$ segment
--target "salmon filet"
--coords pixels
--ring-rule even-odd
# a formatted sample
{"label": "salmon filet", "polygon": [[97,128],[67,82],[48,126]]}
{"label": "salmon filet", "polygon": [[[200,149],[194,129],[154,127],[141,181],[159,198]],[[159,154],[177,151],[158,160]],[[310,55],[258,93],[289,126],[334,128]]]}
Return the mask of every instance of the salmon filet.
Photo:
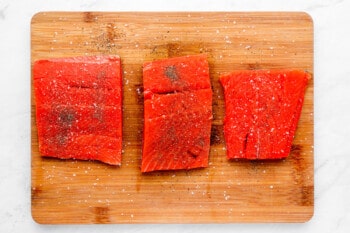
{"label": "salmon filet", "polygon": [[33,78],[36,107],[36,122],[38,131],[39,151],[42,156],[65,159],[97,160],[112,165],[121,165],[122,137],[122,82],[120,57],[116,56],[90,56],[86,57],[61,58],[36,61],[33,68]]}
{"label": "salmon filet", "polygon": [[289,155],[292,142],[302,109],[305,91],[310,75],[306,72],[294,70],[245,70],[241,71],[235,71],[220,77],[220,81],[224,89],[225,103],[225,108],[224,131],[228,159],[242,158],[249,159],[278,159],[287,157]]}
{"label": "salmon filet", "polygon": [[210,143],[210,136],[212,116],[212,93],[209,76],[209,68],[206,55],[194,55],[182,57],[172,58],[145,63],[143,69],[144,97],[144,132],[141,171],[146,172],[158,170],[173,170],[199,168],[208,166],[208,162]]}

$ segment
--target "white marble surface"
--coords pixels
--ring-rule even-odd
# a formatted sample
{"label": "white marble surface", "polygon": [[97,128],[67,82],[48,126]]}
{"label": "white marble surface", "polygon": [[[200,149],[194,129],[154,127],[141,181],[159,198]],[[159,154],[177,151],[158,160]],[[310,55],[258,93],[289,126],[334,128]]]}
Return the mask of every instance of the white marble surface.
{"label": "white marble surface", "polygon": [[[108,0],[38,0],[34,1],[20,0],[0,0],[0,27],[1,31],[0,42],[0,156],[0,232],[112,232],[199,232],[301,232],[330,232],[334,233],[350,232],[350,161],[350,52],[350,1],[340,0],[298,0],[292,1],[268,0],[263,1],[257,0],[244,1],[240,0],[189,0],[183,1],[157,0],[147,1],[120,0],[116,1]],[[315,83],[315,216],[306,224],[254,224],[162,225],[71,225],[55,226],[39,225],[32,220],[30,212],[30,19],[38,11],[58,11],[56,10],[71,11],[305,11],[313,17],[315,32],[315,68],[314,73]]]}

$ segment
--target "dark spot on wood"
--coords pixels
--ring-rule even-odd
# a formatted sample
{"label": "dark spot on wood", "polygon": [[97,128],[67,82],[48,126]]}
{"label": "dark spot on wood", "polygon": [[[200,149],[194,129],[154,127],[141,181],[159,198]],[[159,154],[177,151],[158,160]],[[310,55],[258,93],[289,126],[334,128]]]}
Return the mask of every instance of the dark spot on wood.
{"label": "dark spot on wood", "polygon": [[111,43],[116,40],[119,39],[124,38],[126,37],[126,33],[115,25],[116,24],[110,23],[108,23],[106,27],[107,40]]}
{"label": "dark spot on wood", "polygon": [[31,200],[33,201],[40,198],[39,196],[41,195],[43,191],[41,191],[43,190],[37,187],[32,187],[31,192]]}
{"label": "dark spot on wood", "polygon": [[91,23],[96,21],[96,18],[92,12],[84,12],[83,15],[83,21],[87,23]]}
{"label": "dark spot on wood", "polygon": [[313,206],[314,204],[314,186],[302,186],[300,192],[301,192],[300,205],[303,206]]}
{"label": "dark spot on wood", "polygon": [[248,160],[249,163],[252,169],[256,171],[260,165],[264,163],[264,161],[258,159],[254,159],[252,160]]}
{"label": "dark spot on wood", "polygon": [[292,144],[291,148],[291,152],[289,153],[293,154],[300,155],[300,154],[302,150],[302,146],[300,145]]}
{"label": "dark spot on wood", "polygon": [[108,23],[105,25],[105,29],[98,34],[96,35],[92,35],[91,38],[91,44],[87,44],[87,46],[91,47],[91,45],[95,46],[96,47],[98,51],[103,52],[115,53],[117,49],[121,49],[122,48],[122,44],[117,42],[119,41],[117,40],[125,39],[126,35],[126,34],[122,29],[118,28],[115,24],[111,23]]}
{"label": "dark spot on wood", "polygon": [[218,145],[223,143],[223,127],[220,125],[212,125],[210,139],[210,145]]}
{"label": "dark spot on wood", "polygon": [[116,37],[116,35],[114,29],[114,24],[112,23],[108,23],[106,28],[107,34],[107,39],[110,43],[113,42]]}
{"label": "dark spot on wood", "polygon": [[293,163],[295,172],[295,177],[294,177],[298,184],[299,183],[303,183],[304,178],[303,175],[305,174],[303,174],[306,167],[304,166],[306,166],[304,162],[305,162],[300,153],[301,152],[299,148],[292,145],[291,152],[290,156],[289,156]]}
{"label": "dark spot on wood", "polygon": [[173,57],[181,55],[182,51],[182,48],[180,44],[178,43],[167,43],[166,46],[168,57]]}
{"label": "dark spot on wood", "polygon": [[312,206],[314,203],[314,188],[312,185],[308,185],[308,180],[307,182],[308,177],[307,172],[307,166],[305,158],[303,158],[302,153],[303,148],[301,145],[293,144],[291,147],[291,151],[289,156],[288,159],[290,159],[293,165],[293,172],[292,170],[293,177],[296,187],[295,201],[300,205],[303,206]]}
{"label": "dark spot on wood", "polygon": [[137,103],[143,105],[144,103],[144,89],[142,84],[137,84],[139,85],[135,85],[135,88],[137,96]]}
{"label": "dark spot on wood", "polygon": [[142,123],[139,124],[138,129],[136,135],[137,140],[138,142],[142,142],[143,141],[143,121],[141,121]]}
{"label": "dark spot on wood", "polygon": [[95,223],[110,223],[109,214],[109,208],[107,207],[94,207],[93,211],[95,216]]}
{"label": "dark spot on wood", "polygon": [[250,70],[254,70],[261,69],[261,65],[258,63],[248,63],[247,65],[247,69]]}
{"label": "dark spot on wood", "polygon": [[[182,56],[193,54],[204,53],[208,53],[209,57],[213,50],[207,45],[208,44],[202,42],[198,42],[194,41],[188,42],[180,41],[182,42],[172,42],[164,44],[157,44],[145,45],[146,48],[150,49],[150,54],[156,55],[156,57],[154,58],[161,57],[169,57],[167,58]],[[163,35],[160,39],[163,41],[167,36],[168,35],[164,34]]]}
{"label": "dark spot on wood", "polygon": [[179,75],[178,75],[176,66],[170,66],[166,67],[166,68],[164,72],[167,77],[173,82],[179,79]]}
{"label": "dark spot on wood", "polygon": [[[138,84],[134,85],[134,90],[136,90],[135,95],[136,93],[136,98],[137,104],[140,106],[137,106],[137,116],[135,116],[142,120],[140,120],[137,125],[137,129],[136,136],[138,142],[142,142],[143,138],[143,134],[144,110],[144,89],[142,84]],[[124,122],[127,123],[122,125],[125,125],[129,122]],[[141,161],[141,158],[138,159]]]}

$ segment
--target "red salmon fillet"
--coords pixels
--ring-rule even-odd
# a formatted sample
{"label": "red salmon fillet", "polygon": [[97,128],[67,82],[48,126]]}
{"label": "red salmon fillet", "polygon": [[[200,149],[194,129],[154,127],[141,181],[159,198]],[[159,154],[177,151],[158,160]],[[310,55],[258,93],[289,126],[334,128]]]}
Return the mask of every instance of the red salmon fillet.
{"label": "red salmon fillet", "polygon": [[122,82],[120,57],[116,56],[91,56],[87,57],[61,58],[35,61],[33,71],[34,89],[36,105],[36,122],[38,131],[39,151],[42,156],[66,159],[96,160],[113,165],[121,165],[122,137]]}
{"label": "red salmon fillet", "polygon": [[210,145],[210,136],[212,116],[212,93],[209,76],[209,68],[206,55],[195,55],[173,58],[145,63],[143,72],[144,94],[144,132],[141,171],[146,172],[158,170],[167,170],[188,169],[204,167],[208,167],[208,160]]}
{"label": "red salmon fillet", "polygon": [[303,103],[305,90],[310,76],[307,72],[292,70],[245,70],[241,71],[236,71],[220,77],[220,81],[224,89],[225,101],[225,108],[224,131],[228,159],[240,158],[253,159],[275,159],[284,158],[289,155],[292,142],[300,115]]}

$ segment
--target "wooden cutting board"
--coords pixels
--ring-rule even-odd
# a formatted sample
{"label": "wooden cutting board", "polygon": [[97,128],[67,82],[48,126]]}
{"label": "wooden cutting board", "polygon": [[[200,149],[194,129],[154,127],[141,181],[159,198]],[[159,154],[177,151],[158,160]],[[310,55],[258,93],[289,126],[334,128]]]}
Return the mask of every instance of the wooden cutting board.
{"label": "wooden cutting board", "polygon": [[[121,167],[115,167],[92,161],[81,161],[41,158],[38,152],[38,141],[35,120],[35,101],[32,88],[31,120],[32,170],[31,198],[33,218],[38,222],[50,224],[61,223],[218,223],[241,222],[303,222],[312,218],[314,205],[313,140],[313,77],[308,85],[302,113],[290,155],[287,159],[275,161],[227,161],[223,133],[224,102],[222,89],[218,81],[220,74],[236,69],[260,69],[291,68],[305,70],[313,74],[313,21],[306,13],[278,12],[245,13],[233,12],[169,12],[165,13],[141,12],[108,13],[96,12],[44,12],[34,15],[31,24],[31,64],[38,59],[101,54],[118,54],[122,57],[124,94],[123,107],[123,159]],[[140,169],[141,148],[143,121],[142,68],[143,62],[158,59],[200,53],[208,53],[213,92],[213,105],[214,117],[211,136],[210,163],[208,168],[186,171],[170,171],[141,174]]]}

